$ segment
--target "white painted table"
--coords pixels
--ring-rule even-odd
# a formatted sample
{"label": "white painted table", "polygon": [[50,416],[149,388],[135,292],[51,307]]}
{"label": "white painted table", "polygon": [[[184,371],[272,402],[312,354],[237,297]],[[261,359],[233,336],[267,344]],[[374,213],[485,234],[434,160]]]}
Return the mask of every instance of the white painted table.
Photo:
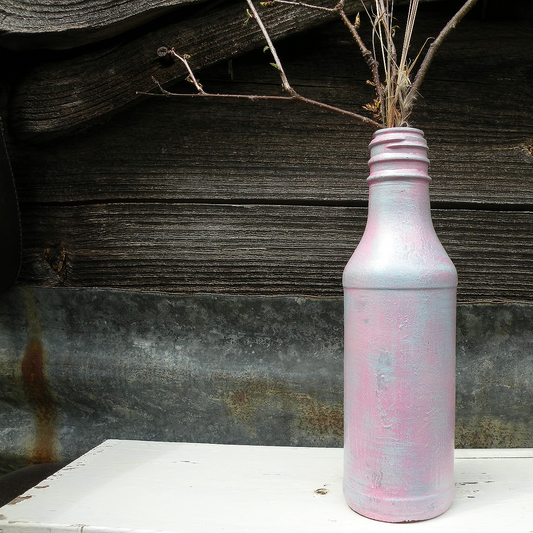
{"label": "white painted table", "polygon": [[342,450],[329,448],[295,448],[147,442],[110,440],[103,443],[9,504],[0,509],[0,533],[137,533],[156,532],[189,533],[338,533],[395,531],[533,533],[533,450],[456,450],[456,496],[451,509],[443,515],[430,521],[400,525],[376,522],[358,515],[345,506],[342,491]]}

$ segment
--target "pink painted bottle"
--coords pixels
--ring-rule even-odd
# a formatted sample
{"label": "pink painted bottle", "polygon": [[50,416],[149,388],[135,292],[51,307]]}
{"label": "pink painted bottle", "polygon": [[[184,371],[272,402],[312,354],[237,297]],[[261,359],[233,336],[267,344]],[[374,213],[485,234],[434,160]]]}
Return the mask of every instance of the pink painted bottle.
{"label": "pink painted bottle", "polygon": [[430,213],[427,144],[421,130],[401,127],[376,131],[370,146],[369,205],[366,229],[360,242],[344,271],[345,338],[344,449],[344,491],[347,502],[352,509],[367,517],[388,522],[401,522],[425,520],[443,513],[451,504],[454,490],[455,346],[457,272],[434,231]]}

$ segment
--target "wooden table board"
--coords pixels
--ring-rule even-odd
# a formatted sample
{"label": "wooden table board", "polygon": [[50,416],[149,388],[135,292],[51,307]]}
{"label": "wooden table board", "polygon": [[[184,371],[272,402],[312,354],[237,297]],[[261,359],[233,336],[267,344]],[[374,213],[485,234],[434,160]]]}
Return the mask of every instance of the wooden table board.
{"label": "wooden table board", "polygon": [[346,506],[342,492],[342,448],[324,448],[272,447],[108,440],[103,443],[10,503],[0,509],[0,532],[5,533],[102,533],[149,532],[197,533],[328,532],[382,532],[400,528],[431,532],[449,531],[533,533],[533,449],[481,450],[456,450],[456,494],[451,510],[436,519],[404,525],[380,523],[360,516]]}

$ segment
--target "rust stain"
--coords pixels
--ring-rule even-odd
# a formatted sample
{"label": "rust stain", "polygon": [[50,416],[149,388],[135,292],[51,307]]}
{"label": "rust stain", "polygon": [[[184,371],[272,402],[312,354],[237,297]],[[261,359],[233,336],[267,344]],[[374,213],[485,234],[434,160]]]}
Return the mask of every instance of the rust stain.
{"label": "rust stain", "polygon": [[33,496],[29,495],[27,496],[19,496],[9,502],[8,501],[8,505],[14,505],[31,498]]}
{"label": "rust stain", "polygon": [[339,438],[343,438],[343,409],[342,405],[336,404],[331,405],[320,403],[315,400],[311,399],[311,401],[304,403],[302,411],[302,421],[303,425],[319,435],[331,435]]}
{"label": "rust stain", "polygon": [[220,397],[238,423],[245,427],[251,436],[257,436],[257,425],[266,410],[270,413],[274,411],[293,419],[292,427],[295,431],[319,440],[327,438],[338,441],[342,440],[343,432],[343,410],[342,403],[327,404],[320,401],[308,394],[291,389],[288,385],[271,380],[249,379],[237,380],[226,378]]}
{"label": "rust stain", "polygon": [[30,290],[25,290],[25,298],[28,323],[29,336],[24,355],[21,362],[23,389],[28,403],[33,410],[35,418],[35,429],[33,446],[30,452],[30,462],[35,464],[53,462],[57,461],[56,447],[57,433],[57,404],[47,379],[45,369],[46,358],[41,339],[41,327],[37,308]]}
{"label": "rust stain", "polygon": [[470,420],[456,420],[455,442],[456,448],[528,448],[533,446],[533,434],[530,428],[526,424],[522,423],[505,422],[495,418],[483,417]]}

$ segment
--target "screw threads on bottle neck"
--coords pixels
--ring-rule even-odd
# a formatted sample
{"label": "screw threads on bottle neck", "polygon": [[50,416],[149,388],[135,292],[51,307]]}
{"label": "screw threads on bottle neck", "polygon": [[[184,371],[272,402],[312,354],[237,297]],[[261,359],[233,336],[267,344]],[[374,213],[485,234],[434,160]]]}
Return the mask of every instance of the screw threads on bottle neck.
{"label": "screw threads on bottle neck", "polygon": [[414,128],[405,128],[389,128],[376,131],[370,145],[371,157],[369,161],[370,173],[368,183],[378,180],[407,179],[422,179],[430,181],[428,170],[429,160],[427,156],[427,144],[422,131]]}

